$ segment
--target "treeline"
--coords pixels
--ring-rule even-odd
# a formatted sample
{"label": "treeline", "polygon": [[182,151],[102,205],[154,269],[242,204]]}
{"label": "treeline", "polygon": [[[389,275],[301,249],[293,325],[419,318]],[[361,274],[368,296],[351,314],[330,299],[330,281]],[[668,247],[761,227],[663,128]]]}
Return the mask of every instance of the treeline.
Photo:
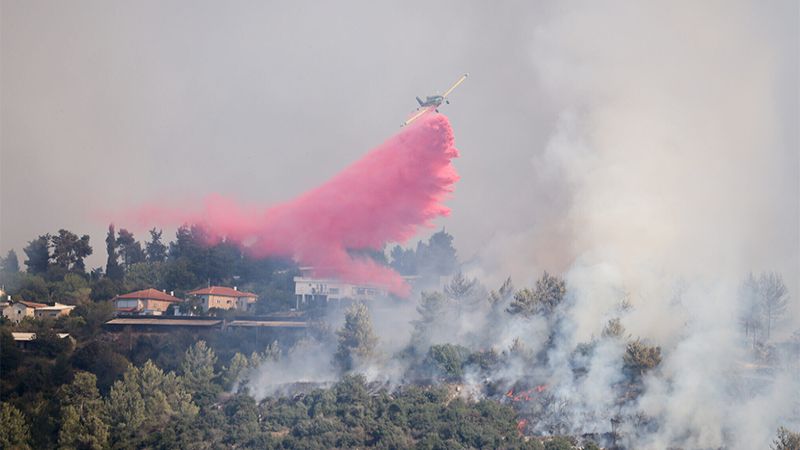
{"label": "treeline", "polygon": [[201,340],[186,351],[177,371],[165,371],[149,360],[139,367],[130,365],[104,395],[98,387],[96,375],[76,370],[69,380],[43,398],[30,402],[4,402],[0,404],[0,447],[5,448],[83,448],[87,449],[160,448],[261,448],[307,449],[330,448],[417,448],[422,449],[483,448],[572,449],[569,438],[541,440],[524,438],[518,430],[516,414],[512,408],[491,400],[469,401],[459,398],[445,388],[407,386],[392,392],[372,389],[360,375],[346,376],[329,389],[315,389],[307,394],[292,397],[269,397],[258,403],[244,389],[227,396],[220,396],[223,381],[230,378],[226,368],[221,374],[215,367],[216,354]]}
{"label": "treeline", "polygon": [[[88,235],[79,236],[63,228],[56,233],[42,235],[30,241],[23,249],[25,270],[21,272],[18,255],[13,249],[0,259],[0,284],[17,299],[46,303],[55,302],[77,305],[92,301],[108,300],[118,294],[151,287],[181,296],[187,291],[208,285],[238,286],[259,295],[255,313],[284,310],[294,305],[293,277],[299,273],[294,263],[284,258],[251,258],[237,243],[224,239],[212,240],[202,226],[180,226],[173,241],[164,242],[162,230],[150,229],[148,240],[140,241],[126,228],[116,229],[111,223],[105,241],[107,259],[105,266],[87,270],[84,260],[94,252]],[[394,268],[404,275],[420,275],[427,280],[454,273],[458,264],[452,236],[443,230],[432,235],[427,242],[420,241],[414,249],[393,248],[390,260],[383,251],[353,249],[351,253],[357,256],[369,257]]]}
{"label": "treeline", "polygon": [[93,253],[88,234],[80,237],[70,231],[61,229],[58,233],[42,235],[29,242],[24,249],[26,270],[21,272],[17,254],[12,250],[0,261],[0,280],[8,293],[18,299],[41,302],[58,302],[77,305],[88,302],[107,300],[121,293],[152,287],[181,295],[186,291],[209,284],[234,285],[245,287],[260,295],[264,302],[258,305],[259,310],[283,309],[293,304],[293,276],[297,273],[295,265],[288,260],[276,258],[257,259],[248,257],[239,246],[224,239],[212,242],[201,226],[183,226],[178,229],[174,240],[166,243],[162,240],[162,231],[155,229],[149,230],[149,239],[144,242],[137,240],[133,233],[123,228],[117,230],[111,224],[105,240],[107,257],[105,266],[87,270],[83,260]]}

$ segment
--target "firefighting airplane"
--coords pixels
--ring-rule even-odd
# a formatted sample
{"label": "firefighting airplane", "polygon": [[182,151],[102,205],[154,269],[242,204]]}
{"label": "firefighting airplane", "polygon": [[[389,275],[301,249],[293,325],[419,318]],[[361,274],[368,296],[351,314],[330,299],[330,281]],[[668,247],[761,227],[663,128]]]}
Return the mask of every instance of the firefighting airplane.
{"label": "firefighting airplane", "polygon": [[413,122],[424,114],[432,109],[438,112],[438,108],[443,102],[447,104],[450,103],[447,97],[452,92],[468,77],[468,73],[465,73],[448,89],[441,95],[427,96],[424,101],[418,97],[416,97],[417,102],[419,103],[418,112],[416,113],[403,123],[402,126],[406,126]]}

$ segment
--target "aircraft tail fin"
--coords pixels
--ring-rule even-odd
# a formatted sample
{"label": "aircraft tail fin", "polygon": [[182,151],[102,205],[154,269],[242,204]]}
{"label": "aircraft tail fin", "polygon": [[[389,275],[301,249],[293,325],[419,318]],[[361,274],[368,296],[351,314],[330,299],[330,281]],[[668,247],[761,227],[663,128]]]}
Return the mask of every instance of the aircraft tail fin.
{"label": "aircraft tail fin", "polygon": [[423,101],[423,100],[418,97],[416,97],[416,99],[419,105],[422,106],[424,102]]}

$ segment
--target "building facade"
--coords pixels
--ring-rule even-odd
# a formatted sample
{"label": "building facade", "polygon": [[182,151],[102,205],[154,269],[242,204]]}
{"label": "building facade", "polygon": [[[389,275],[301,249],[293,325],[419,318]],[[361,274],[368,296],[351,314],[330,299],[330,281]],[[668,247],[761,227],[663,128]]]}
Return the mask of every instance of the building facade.
{"label": "building facade", "polygon": [[49,305],[40,303],[24,301],[15,301],[12,305],[3,310],[3,316],[13,322],[18,323],[26,317],[35,317],[35,312],[37,308],[47,307]]}
{"label": "building facade", "polygon": [[146,315],[163,315],[171,305],[179,305],[183,300],[161,291],[151,288],[116,296],[113,300],[115,307],[118,313],[122,313]]}
{"label": "building facade", "polygon": [[333,301],[337,302],[348,301],[372,301],[388,296],[388,292],[385,288],[374,286],[353,284],[331,279],[314,278],[305,276],[294,277],[295,286],[296,306],[298,309],[303,305],[326,303]]}
{"label": "building facade", "polygon": [[57,318],[61,316],[65,316],[70,314],[75,307],[74,305],[67,305],[61,304],[56,302],[53,306],[46,306],[34,309],[34,313],[36,318]]}
{"label": "building facade", "polygon": [[254,293],[239,291],[237,287],[211,286],[210,287],[188,292],[189,295],[194,295],[201,299],[202,308],[206,312],[213,308],[222,309],[235,309],[241,311],[248,311],[257,300],[258,296]]}

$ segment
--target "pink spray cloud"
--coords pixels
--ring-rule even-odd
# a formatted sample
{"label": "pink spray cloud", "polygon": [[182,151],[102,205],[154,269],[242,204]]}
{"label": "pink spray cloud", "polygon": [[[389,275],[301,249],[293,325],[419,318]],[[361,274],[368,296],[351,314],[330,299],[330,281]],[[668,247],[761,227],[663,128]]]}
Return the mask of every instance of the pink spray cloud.
{"label": "pink spray cloud", "polygon": [[315,276],[336,278],[350,283],[382,286],[398,296],[407,296],[410,288],[398,273],[367,258],[350,256],[347,249],[380,249],[388,242],[405,242],[434,219],[450,212],[443,202],[451,192],[458,176],[450,161],[458,155],[450,122],[442,114],[426,114],[320,186],[303,194],[291,201],[267,207],[243,204],[216,194],[205,197],[202,207],[186,212],[154,203],[142,206],[124,215],[124,219],[143,226],[160,225],[201,224],[213,239],[225,238],[238,243],[253,257],[281,256],[291,258],[302,266],[313,266]]}

